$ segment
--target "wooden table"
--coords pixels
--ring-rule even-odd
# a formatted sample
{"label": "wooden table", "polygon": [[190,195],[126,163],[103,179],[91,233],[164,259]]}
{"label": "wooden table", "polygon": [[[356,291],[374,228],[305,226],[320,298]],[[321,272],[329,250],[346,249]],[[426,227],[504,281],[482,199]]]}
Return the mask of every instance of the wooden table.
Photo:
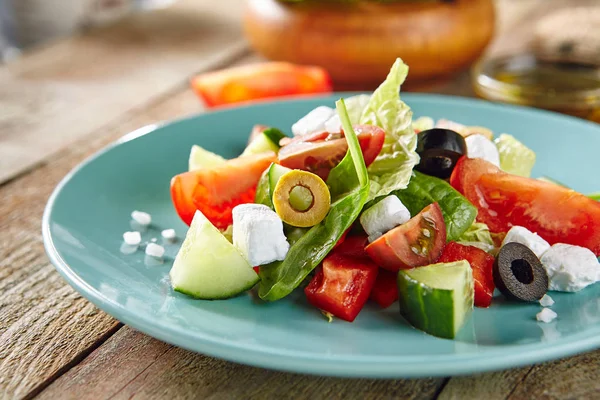
{"label": "wooden table", "polygon": [[[86,157],[127,132],[147,124],[202,111],[202,107],[189,88],[188,79],[195,73],[260,59],[251,53],[241,34],[239,0],[181,0],[172,8],[131,17],[121,23],[33,49],[16,62],[0,67],[0,398],[184,398],[221,399],[238,398],[361,398],[480,398],[491,399],[566,398],[600,398],[600,350],[541,365],[467,377],[411,380],[354,380],[305,376],[237,365],[176,348],[134,331],[93,306],[74,291],[57,274],[44,253],[40,229],[42,210],[53,188],[68,171]],[[505,51],[520,42],[531,21],[559,4],[554,0],[499,0],[499,35],[490,51]],[[449,83],[441,84],[428,90],[469,95],[468,75],[464,74]]]}

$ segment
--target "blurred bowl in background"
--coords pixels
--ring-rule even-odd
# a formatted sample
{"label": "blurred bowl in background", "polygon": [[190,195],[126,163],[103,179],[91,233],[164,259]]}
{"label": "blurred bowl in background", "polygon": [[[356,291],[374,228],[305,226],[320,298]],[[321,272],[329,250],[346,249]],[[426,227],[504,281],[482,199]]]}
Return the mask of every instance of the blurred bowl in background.
{"label": "blurred bowl in background", "polygon": [[400,56],[410,67],[409,81],[422,80],[451,75],[468,67],[482,54],[492,37],[495,25],[495,13],[493,0],[470,0],[436,1],[419,0],[389,3],[358,2],[351,4],[312,2],[287,3],[276,0],[246,0],[244,20],[245,33],[254,49],[269,59],[321,66],[328,70],[336,84],[344,87],[360,89],[371,89],[385,78],[394,59]]}

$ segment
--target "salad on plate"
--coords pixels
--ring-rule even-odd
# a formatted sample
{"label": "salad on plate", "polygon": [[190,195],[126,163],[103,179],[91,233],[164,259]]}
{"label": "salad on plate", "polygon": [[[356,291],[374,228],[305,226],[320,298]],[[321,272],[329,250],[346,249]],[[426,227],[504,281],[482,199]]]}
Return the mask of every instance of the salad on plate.
{"label": "salad on plate", "polygon": [[409,324],[431,335],[454,339],[475,307],[488,308],[494,300],[495,289],[511,301],[538,302],[544,307],[536,318],[547,323],[557,317],[549,291],[577,292],[600,280],[600,202],[548,179],[530,177],[536,158],[534,151],[509,134],[495,135],[490,129],[423,117],[413,121],[411,108],[400,99],[400,88],[408,73],[408,67],[398,58],[385,81],[370,95],[354,96],[316,108],[289,127],[254,126],[246,149],[237,159],[225,159],[198,146],[192,147],[188,170],[171,179],[172,202],[180,218],[190,227],[169,273],[173,290],[199,299],[216,300],[230,298],[250,290],[266,302],[278,301],[296,290],[303,290],[309,303],[328,317],[352,322],[370,299],[384,309],[398,303],[402,315]]}

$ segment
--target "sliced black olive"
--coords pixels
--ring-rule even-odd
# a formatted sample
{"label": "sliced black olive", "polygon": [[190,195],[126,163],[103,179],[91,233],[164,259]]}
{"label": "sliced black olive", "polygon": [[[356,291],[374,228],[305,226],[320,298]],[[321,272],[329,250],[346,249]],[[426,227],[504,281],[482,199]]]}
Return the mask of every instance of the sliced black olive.
{"label": "sliced black olive", "polygon": [[493,272],[494,282],[497,288],[508,298],[523,301],[536,301],[542,298],[548,289],[549,281],[547,273],[537,256],[526,246],[522,244],[512,242],[504,245],[501,249],[495,261]]}
{"label": "sliced black olive", "polygon": [[467,153],[467,147],[464,138],[456,132],[448,129],[435,128],[420,132],[418,135],[418,142],[416,150],[420,157],[420,162],[416,167],[417,170],[423,173],[445,179],[449,178],[459,158]]}

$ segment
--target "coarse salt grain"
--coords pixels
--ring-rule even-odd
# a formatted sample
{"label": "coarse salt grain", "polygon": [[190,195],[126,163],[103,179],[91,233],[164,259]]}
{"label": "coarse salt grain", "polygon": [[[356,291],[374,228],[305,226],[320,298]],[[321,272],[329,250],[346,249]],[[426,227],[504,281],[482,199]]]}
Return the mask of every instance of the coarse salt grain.
{"label": "coarse salt grain", "polygon": [[128,245],[135,246],[140,244],[141,242],[141,237],[140,232],[134,231],[130,231],[132,232],[126,232],[123,234],[123,238],[124,242]]}
{"label": "coarse salt grain", "polygon": [[165,239],[171,241],[175,239],[176,237],[176,233],[174,229],[166,229],[161,232],[161,236]]}
{"label": "coarse salt grain", "polygon": [[136,210],[131,213],[131,218],[136,222],[141,225],[146,226],[151,224],[152,218],[151,220],[151,215],[145,212],[144,212]]}
{"label": "coarse salt grain", "polygon": [[162,258],[165,252],[165,249],[161,246],[157,244],[153,243],[149,243],[146,247],[145,253],[150,256],[157,258]]}
{"label": "coarse salt grain", "polygon": [[557,313],[552,310],[549,308],[544,308],[536,315],[536,319],[541,322],[548,323],[552,322],[553,320],[557,318]]}
{"label": "coarse salt grain", "polygon": [[544,307],[549,307],[555,304],[555,302],[549,295],[545,294],[539,301],[540,305],[541,305]]}

